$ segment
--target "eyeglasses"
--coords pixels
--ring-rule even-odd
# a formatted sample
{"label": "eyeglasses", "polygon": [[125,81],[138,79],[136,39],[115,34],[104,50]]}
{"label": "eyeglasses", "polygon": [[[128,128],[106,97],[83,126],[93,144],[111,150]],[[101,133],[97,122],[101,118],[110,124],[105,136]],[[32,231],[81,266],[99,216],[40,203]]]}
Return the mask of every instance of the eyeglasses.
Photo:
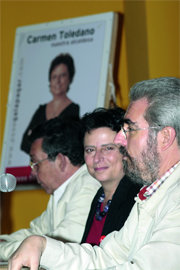
{"label": "eyeglasses", "polygon": [[37,162],[34,162],[30,161],[30,166],[32,170],[32,171],[37,172],[39,168],[39,164],[44,161],[47,160],[48,160],[48,158],[44,158],[46,159],[43,159]]}
{"label": "eyeglasses", "polygon": [[159,129],[161,127],[157,127],[151,126],[153,127],[139,128],[134,128],[128,127],[126,130],[123,126],[121,130],[123,135],[126,140],[127,140],[127,133],[130,133],[135,132],[141,130],[155,129]]}

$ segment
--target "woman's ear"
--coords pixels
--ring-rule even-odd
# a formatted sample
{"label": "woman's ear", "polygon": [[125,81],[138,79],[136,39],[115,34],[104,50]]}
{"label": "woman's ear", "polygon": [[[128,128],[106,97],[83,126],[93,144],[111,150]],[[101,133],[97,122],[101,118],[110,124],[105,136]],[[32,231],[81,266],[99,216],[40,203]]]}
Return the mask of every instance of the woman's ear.
{"label": "woman's ear", "polygon": [[164,151],[170,147],[173,143],[176,137],[176,133],[174,128],[168,126],[164,128],[159,132],[158,136],[159,134],[159,139],[160,145],[159,145],[161,150]]}

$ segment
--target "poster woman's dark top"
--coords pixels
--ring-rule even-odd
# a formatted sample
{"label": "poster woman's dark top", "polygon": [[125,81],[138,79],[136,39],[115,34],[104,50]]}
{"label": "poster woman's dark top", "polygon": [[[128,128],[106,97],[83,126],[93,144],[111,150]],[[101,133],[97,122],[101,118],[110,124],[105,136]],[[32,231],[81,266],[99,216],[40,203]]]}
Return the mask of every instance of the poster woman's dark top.
{"label": "poster woman's dark top", "polygon": [[[23,135],[23,136],[20,148],[25,152],[28,154],[29,154],[30,150],[31,142],[29,139],[30,134],[31,136],[32,129],[36,127],[37,125],[42,124],[47,121],[46,116],[46,105],[48,104],[43,104],[45,105],[40,105],[39,107],[34,114],[28,126]],[[79,118],[79,113],[80,109],[78,104],[72,103],[64,109],[58,117],[59,118],[71,118],[75,119]]]}

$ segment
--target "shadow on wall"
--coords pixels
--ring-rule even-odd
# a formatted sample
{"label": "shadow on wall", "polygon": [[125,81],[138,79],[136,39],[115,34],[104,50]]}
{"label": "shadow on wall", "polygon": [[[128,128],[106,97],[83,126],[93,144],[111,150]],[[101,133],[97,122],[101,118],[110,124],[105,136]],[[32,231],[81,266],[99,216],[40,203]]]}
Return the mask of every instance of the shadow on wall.
{"label": "shadow on wall", "polygon": [[[115,50],[114,63],[113,77],[116,91],[116,96],[120,100],[121,104],[122,102],[121,86],[119,85],[118,78],[118,69],[121,51],[122,41],[122,36],[123,22],[124,18],[123,14],[119,13],[118,14],[118,21],[117,34],[117,38]],[[122,104],[119,105],[123,107],[123,104]]]}

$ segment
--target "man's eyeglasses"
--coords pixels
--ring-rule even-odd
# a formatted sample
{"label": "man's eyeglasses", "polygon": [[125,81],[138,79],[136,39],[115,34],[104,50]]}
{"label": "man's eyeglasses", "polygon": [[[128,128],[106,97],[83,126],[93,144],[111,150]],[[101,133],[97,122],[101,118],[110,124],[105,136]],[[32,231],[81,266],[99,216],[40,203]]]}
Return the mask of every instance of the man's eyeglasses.
{"label": "man's eyeglasses", "polygon": [[39,164],[44,161],[47,160],[48,160],[48,158],[44,158],[46,159],[43,159],[37,162],[34,162],[30,161],[30,166],[32,170],[32,171],[37,172],[39,168]]}
{"label": "man's eyeglasses", "polygon": [[148,127],[142,128],[137,128],[127,127],[127,128],[126,130],[123,126],[121,129],[123,135],[126,140],[127,140],[127,133],[131,133],[141,130],[154,129],[158,129],[161,127],[154,126],[150,127],[152,126]]}

